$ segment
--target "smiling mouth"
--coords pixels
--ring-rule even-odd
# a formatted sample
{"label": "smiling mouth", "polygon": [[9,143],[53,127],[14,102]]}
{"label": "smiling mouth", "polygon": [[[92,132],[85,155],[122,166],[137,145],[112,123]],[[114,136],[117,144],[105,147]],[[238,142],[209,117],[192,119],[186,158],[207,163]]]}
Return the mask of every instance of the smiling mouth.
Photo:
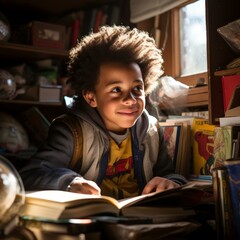
{"label": "smiling mouth", "polygon": [[126,110],[120,111],[117,113],[124,115],[134,115],[138,113],[138,110],[136,109],[134,110]]}

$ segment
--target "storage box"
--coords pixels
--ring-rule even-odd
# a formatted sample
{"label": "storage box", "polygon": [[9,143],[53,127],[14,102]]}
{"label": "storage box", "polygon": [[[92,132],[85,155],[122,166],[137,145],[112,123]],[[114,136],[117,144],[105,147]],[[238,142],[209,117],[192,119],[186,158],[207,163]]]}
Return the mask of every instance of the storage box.
{"label": "storage box", "polygon": [[65,26],[43,22],[35,21],[34,20],[31,24],[31,29],[32,45],[39,47],[51,48],[58,49],[64,49],[65,47],[65,30],[66,32]]}
{"label": "storage box", "polygon": [[35,85],[37,86],[31,86],[25,89],[25,93],[17,96],[17,99],[24,100],[34,101],[47,102],[60,102],[63,100],[62,97],[62,85],[43,85],[39,86]]}
{"label": "storage box", "polygon": [[62,86],[60,85],[42,85],[44,86],[39,86],[39,101],[42,102],[60,102],[62,99]]}

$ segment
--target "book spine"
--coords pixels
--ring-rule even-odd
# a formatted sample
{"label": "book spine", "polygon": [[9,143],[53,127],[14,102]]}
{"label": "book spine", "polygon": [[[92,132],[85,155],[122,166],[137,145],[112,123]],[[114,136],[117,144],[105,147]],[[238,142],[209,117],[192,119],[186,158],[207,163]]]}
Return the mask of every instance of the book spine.
{"label": "book spine", "polygon": [[236,234],[236,239],[240,239],[240,162],[238,161],[233,161],[235,162],[230,161],[226,161],[225,164],[227,175],[227,181],[230,192],[231,205],[233,210],[232,212],[233,220],[233,224]]}
{"label": "book spine", "polygon": [[234,159],[240,159],[240,132],[239,130],[237,138],[235,142],[235,149],[233,153],[234,155]]}
{"label": "book spine", "polygon": [[102,9],[98,9],[96,16],[94,27],[93,32],[97,32],[99,29],[99,28],[101,25],[102,20],[103,16],[103,10]]}
{"label": "book spine", "polygon": [[224,161],[226,160],[226,156],[225,149],[223,133],[223,128],[221,127],[216,127],[214,130],[214,149],[213,153],[214,159],[214,168],[222,166]]}
{"label": "book spine", "polygon": [[219,185],[220,191],[221,207],[221,211],[223,226],[223,233],[224,239],[234,239],[233,237],[234,233],[232,220],[231,216],[232,216],[231,200],[229,196],[230,191],[228,186],[227,183],[226,171],[223,169],[219,169],[218,171]]}
{"label": "book spine", "polygon": [[75,19],[73,23],[72,32],[71,47],[74,47],[77,43],[77,42],[79,35],[80,25],[80,21],[77,19]]}
{"label": "book spine", "polygon": [[214,203],[215,208],[215,212],[216,226],[217,239],[221,239],[222,233],[222,228],[223,230],[222,223],[221,215],[220,198],[220,191],[219,186],[218,173],[217,169],[214,169],[212,173],[213,181],[213,193],[214,199],[215,205]]}

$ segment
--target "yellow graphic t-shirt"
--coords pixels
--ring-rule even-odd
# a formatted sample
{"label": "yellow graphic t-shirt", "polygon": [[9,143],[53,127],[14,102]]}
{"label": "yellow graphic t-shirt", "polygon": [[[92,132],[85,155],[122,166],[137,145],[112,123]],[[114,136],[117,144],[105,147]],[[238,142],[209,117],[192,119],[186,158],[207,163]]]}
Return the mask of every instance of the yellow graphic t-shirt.
{"label": "yellow graphic t-shirt", "polygon": [[134,171],[132,151],[131,134],[127,134],[129,135],[118,145],[111,137],[110,142],[110,156],[104,179],[101,185],[101,194],[110,196],[118,199],[136,196],[138,195],[138,186],[137,181],[134,176]]}

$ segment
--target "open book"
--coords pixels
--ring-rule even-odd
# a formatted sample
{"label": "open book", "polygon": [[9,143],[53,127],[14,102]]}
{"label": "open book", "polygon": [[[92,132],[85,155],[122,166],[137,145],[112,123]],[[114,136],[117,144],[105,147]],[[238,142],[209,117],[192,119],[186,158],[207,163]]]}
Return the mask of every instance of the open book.
{"label": "open book", "polygon": [[182,186],[159,193],[151,193],[121,200],[117,200],[107,196],[102,196],[83,194],[74,193],[56,190],[49,190],[30,192],[26,193],[25,207],[22,210],[21,215],[25,215],[30,216],[55,219],[84,218],[99,215],[123,216],[132,217],[154,217],[160,221],[160,222],[181,220],[186,218],[195,214],[193,210],[188,209],[188,211],[178,204],[183,200],[182,196],[188,196],[191,191],[193,196],[197,196],[198,202],[202,195],[206,196],[204,191],[189,184]]}

